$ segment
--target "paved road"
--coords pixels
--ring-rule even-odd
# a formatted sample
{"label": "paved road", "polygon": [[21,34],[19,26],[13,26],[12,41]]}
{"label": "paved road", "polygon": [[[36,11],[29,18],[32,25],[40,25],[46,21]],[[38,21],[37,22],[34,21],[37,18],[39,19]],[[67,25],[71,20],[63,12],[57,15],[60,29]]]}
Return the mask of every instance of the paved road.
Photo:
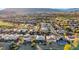
{"label": "paved road", "polygon": [[[20,50],[50,50],[51,47],[53,51],[54,50],[63,50],[63,47],[56,44],[57,43],[52,43],[54,44],[49,45],[37,44],[35,48],[31,47],[31,44],[21,45],[19,49]],[[9,50],[9,47],[11,43],[0,42],[0,48],[2,48],[2,50]]]}
{"label": "paved road", "polygon": [[37,44],[36,46],[38,50],[44,50]]}

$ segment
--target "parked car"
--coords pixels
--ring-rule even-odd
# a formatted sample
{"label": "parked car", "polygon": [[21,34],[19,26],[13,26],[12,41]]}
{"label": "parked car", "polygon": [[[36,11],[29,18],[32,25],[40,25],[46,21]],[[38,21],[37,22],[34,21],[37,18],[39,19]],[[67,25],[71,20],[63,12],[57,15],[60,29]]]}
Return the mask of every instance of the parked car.
{"label": "parked car", "polygon": [[24,38],[25,44],[30,43],[31,43],[31,35],[30,34],[26,34],[25,36],[24,34]]}
{"label": "parked car", "polygon": [[39,43],[43,44],[47,41],[45,41],[45,37],[41,35],[36,35],[36,43]]}
{"label": "parked car", "polygon": [[68,40],[64,39],[66,38],[60,37],[62,38],[58,38],[60,39],[55,42],[59,45],[63,45],[67,44]]}
{"label": "parked car", "polygon": [[24,35],[29,31],[26,29],[21,29],[16,32],[19,34],[23,34]]}

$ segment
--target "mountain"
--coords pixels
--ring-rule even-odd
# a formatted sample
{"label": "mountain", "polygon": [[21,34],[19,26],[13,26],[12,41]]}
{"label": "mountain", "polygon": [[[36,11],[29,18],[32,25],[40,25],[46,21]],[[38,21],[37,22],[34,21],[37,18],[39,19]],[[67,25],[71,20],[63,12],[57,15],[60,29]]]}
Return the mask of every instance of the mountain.
{"label": "mountain", "polygon": [[66,10],[69,12],[79,12],[79,8],[71,8]]}
{"label": "mountain", "polygon": [[79,8],[64,8],[66,9],[60,8],[61,9],[53,8],[5,8],[7,9],[0,10],[0,14],[28,14],[37,13],[41,13],[54,12],[79,12]]}
{"label": "mountain", "polygon": [[[0,14],[27,14],[38,13],[43,13],[50,12],[54,11],[50,8],[6,8],[8,9],[4,9],[0,11]],[[56,11],[55,9],[54,12]]]}

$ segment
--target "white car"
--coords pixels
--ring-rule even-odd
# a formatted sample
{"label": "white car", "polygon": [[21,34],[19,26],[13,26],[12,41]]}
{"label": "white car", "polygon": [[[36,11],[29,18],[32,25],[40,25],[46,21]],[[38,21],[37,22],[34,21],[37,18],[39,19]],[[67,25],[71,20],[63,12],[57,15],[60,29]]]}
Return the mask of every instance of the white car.
{"label": "white car", "polygon": [[19,33],[22,31],[24,33],[25,33],[29,30],[25,29],[21,29],[16,31]]}
{"label": "white car", "polygon": [[36,35],[36,40],[45,40],[45,37],[41,35]]}
{"label": "white car", "polygon": [[28,42],[29,41],[31,41],[31,35],[27,34],[28,35],[24,35],[24,40]]}
{"label": "white car", "polygon": [[50,36],[46,36],[47,41],[50,42],[56,42],[56,36],[54,35],[48,35]]}

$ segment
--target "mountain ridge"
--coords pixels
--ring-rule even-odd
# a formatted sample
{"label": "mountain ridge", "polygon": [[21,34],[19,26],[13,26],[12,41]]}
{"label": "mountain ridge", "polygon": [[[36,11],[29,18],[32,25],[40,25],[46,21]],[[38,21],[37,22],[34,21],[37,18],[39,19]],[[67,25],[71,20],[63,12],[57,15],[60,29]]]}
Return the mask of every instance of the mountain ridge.
{"label": "mountain ridge", "polygon": [[60,8],[62,9],[52,8],[5,8],[7,9],[0,10],[0,14],[26,14],[39,13],[46,13],[51,12],[49,13],[54,12],[79,12],[79,8],[70,8],[66,9]]}

